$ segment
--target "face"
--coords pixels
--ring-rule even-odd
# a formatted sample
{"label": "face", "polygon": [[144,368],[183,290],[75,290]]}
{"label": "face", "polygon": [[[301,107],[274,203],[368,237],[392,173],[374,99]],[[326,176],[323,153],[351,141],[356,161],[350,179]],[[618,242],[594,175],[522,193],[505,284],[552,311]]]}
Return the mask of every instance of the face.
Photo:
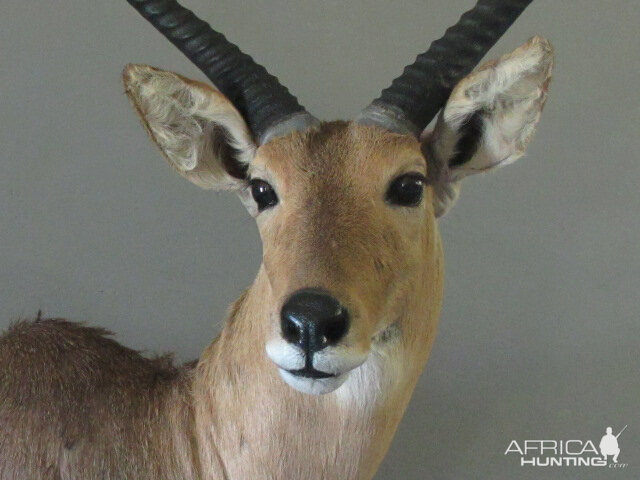
{"label": "face", "polygon": [[[246,120],[226,97],[206,84],[143,65],[128,65],[123,74],[125,90],[150,135],[174,170],[202,188],[239,191],[251,213],[255,215],[263,242],[263,264],[258,275],[268,287],[264,302],[267,330],[266,351],[286,382],[305,393],[325,393],[334,390],[387,339],[400,336],[410,353],[424,352],[429,330],[424,318],[436,316],[442,296],[442,256],[433,210],[441,217],[456,201],[462,178],[509,164],[524,154],[544,106],[553,63],[553,49],[547,41],[536,36],[515,51],[476,69],[455,86],[431,133],[425,134],[421,145],[413,136],[394,134],[387,129],[335,121],[277,138],[257,147]],[[426,169],[427,162],[422,152],[428,152],[430,171]],[[292,127],[285,122],[274,127]]]}
{"label": "face", "polygon": [[260,148],[249,170],[248,207],[256,217],[263,244],[263,271],[269,285],[267,353],[288,385],[306,393],[326,393],[339,388],[351,371],[365,362],[373,344],[395,328],[407,299],[421,282],[434,249],[427,249],[436,229],[430,190],[426,184],[426,162],[417,139],[347,122],[332,122],[315,129],[274,140]]}

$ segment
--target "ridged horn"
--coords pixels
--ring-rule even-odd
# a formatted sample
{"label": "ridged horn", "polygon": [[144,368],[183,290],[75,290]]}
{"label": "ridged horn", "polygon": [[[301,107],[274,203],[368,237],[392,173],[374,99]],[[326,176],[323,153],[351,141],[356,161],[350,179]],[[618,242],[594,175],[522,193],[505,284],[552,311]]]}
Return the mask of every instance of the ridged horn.
{"label": "ridged horn", "polygon": [[445,104],[452,90],[459,81],[471,72],[489,50],[506,31],[532,0],[479,0],[474,8],[463,14],[457,24],[447,29],[443,37],[433,42],[426,52],[419,55],[414,63],[406,67],[401,75],[392,82],[391,86],[381,92],[381,96],[375,100],[358,115],[356,121],[360,123],[378,125],[393,131],[419,135]]}
{"label": "ridged horn", "polygon": [[191,11],[183,7],[176,0],[127,0],[135,9],[192,61],[233,104],[245,118],[256,141],[261,144],[276,136],[282,135],[294,130],[304,130],[318,122],[277,79],[236,46],[227,40],[224,35],[212,29],[209,24],[201,20]]}

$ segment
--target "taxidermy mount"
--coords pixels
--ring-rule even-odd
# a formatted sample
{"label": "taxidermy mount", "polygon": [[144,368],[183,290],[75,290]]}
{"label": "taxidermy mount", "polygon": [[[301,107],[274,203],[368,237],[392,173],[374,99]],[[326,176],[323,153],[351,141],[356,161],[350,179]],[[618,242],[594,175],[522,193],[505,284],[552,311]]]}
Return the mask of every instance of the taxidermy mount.
{"label": "taxidermy mount", "polygon": [[[531,0],[481,0],[352,120],[324,122],[309,114],[277,79],[175,0],[127,0],[145,18],[207,75],[211,85],[142,64],[128,64],[123,71],[124,90],[151,139],[175,172],[202,188],[235,192],[257,222],[264,253],[254,283],[233,303],[222,332],[196,362],[178,366],[163,358],[150,359],[113,341],[103,330],[56,318],[17,322],[0,337],[0,479],[341,479],[372,479],[388,448],[434,342],[443,293],[443,251],[436,221],[454,205],[465,177],[509,164],[522,156],[533,134],[546,99],[553,63],[552,47],[544,38],[534,37],[510,53],[475,68]],[[425,128],[438,115],[432,131]]]}

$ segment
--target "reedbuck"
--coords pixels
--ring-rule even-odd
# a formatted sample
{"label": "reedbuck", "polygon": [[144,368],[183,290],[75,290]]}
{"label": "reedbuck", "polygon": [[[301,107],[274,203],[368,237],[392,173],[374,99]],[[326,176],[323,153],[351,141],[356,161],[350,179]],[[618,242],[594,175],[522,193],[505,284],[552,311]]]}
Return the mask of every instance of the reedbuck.
{"label": "reedbuck", "polygon": [[[552,48],[546,40],[536,36],[518,49],[471,72],[479,61],[527,5],[529,0],[482,0],[352,121],[320,122],[307,112],[273,76],[174,0],[127,0],[203,71],[217,88],[148,66],[128,64],[123,75],[125,90],[149,134],[172,168],[199,187],[235,191],[256,219],[263,244],[263,258],[253,285],[233,304],[221,335],[207,348],[197,363],[176,367],[165,359],[148,359],[106,337],[104,331],[57,319],[15,323],[0,340],[0,479],[371,479],[383,458],[429,354],[435,336],[442,296],[443,252],[436,219],[452,207],[464,177],[510,163],[522,155],[540,117],[552,69]],[[422,131],[441,109],[433,131]]]}

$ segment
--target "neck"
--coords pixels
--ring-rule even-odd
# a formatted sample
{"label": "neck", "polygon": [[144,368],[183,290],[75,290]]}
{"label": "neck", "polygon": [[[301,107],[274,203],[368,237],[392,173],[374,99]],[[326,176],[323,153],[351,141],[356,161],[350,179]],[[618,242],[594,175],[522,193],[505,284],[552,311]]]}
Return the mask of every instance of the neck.
{"label": "neck", "polygon": [[[196,434],[203,478],[332,478],[351,479],[372,477],[387,449],[425,362],[433,339],[439,307],[407,312],[401,322],[408,323],[418,315],[424,324],[426,312],[431,327],[420,340],[404,338],[404,333],[414,331],[403,323],[393,327],[398,330],[375,344],[367,361],[351,373],[345,384],[333,393],[320,396],[304,395],[284,383],[264,351],[269,312],[267,306],[271,288],[262,268],[253,285],[233,305],[226,325],[219,338],[207,348],[197,367],[194,380],[194,393]],[[417,352],[414,343],[421,347]]]}

